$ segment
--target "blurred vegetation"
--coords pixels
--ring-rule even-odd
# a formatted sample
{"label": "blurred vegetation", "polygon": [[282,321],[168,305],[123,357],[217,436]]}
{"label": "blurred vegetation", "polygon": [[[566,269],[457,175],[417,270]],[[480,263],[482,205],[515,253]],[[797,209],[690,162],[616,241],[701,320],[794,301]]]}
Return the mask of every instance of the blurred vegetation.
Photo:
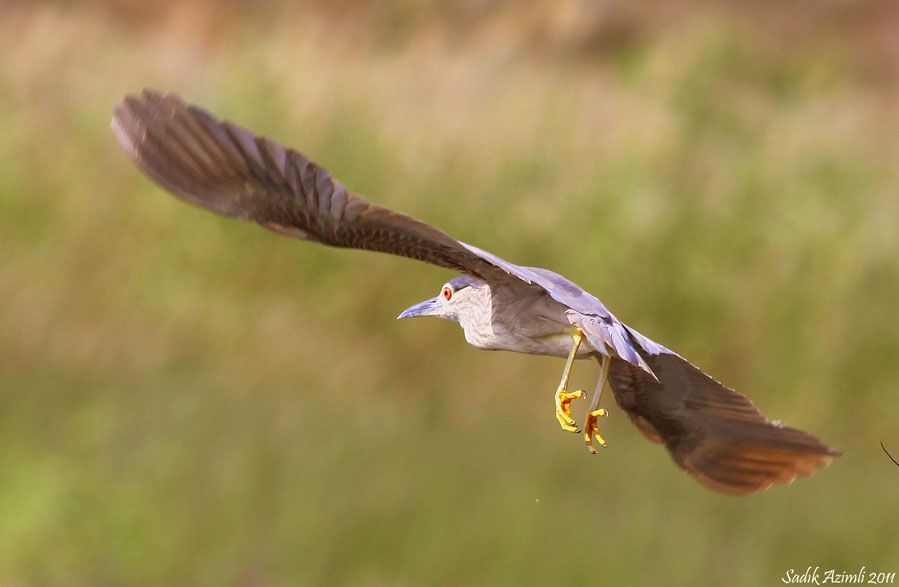
{"label": "blurred vegetation", "polygon": [[[15,3],[0,8],[0,382],[0,583],[9,585],[550,584],[774,585],[790,567],[899,570],[899,474],[877,443],[899,450],[899,315],[899,115],[896,72],[899,23],[895,2],[704,3],[482,2],[307,2],[288,10],[266,3],[161,2]],[[610,448],[591,458],[576,437],[560,433],[550,410],[561,361],[470,349],[455,326],[441,321],[395,322],[397,312],[436,291],[451,273],[406,260],[306,245],[185,206],[154,187],[123,157],[108,128],[111,109],[124,93],[147,86],[168,90],[301,149],[368,198],[416,215],[513,261],[554,268],[597,294],[622,318],[751,396],[769,416],[812,431],[846,454],[814,478],[745,498],[722,497],[697,485],[640,436],[615,407],[606,427]],[[576,367],[575,382],[592,386],[597,366],[585,363]]]}

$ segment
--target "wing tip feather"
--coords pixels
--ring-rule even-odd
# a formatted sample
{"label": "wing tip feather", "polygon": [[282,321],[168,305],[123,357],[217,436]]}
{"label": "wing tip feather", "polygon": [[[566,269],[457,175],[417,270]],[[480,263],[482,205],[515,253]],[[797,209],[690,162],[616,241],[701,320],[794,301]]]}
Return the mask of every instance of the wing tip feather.
{"label": "wing tip feather", "polygon": [[822,450],[811,450],[807,452],[793,452],[750,445],[714,446],[714,441],[711,446],[699,447],[682,458],[675,457],[675,461],[694,478],[704,486],[727,494],[742,495],[763,491],[780,484],[790,485],[799,477],[809,477],[819,470],[826,469],[841,452],[821,444]]}

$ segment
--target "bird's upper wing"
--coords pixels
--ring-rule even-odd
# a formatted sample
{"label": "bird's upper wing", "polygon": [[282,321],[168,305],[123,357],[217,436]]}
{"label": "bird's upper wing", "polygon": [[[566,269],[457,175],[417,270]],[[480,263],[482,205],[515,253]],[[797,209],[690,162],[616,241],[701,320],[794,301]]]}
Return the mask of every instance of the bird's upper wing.
{"label": "bird's upper wing", "polygon": [[469,274],[496,285],[505,281],[528,282],[508,270],[513,265],[461,243],[435,227],[410,217],[370,203],[360,196],[349,192],[324,169],[311,161],[302,154],[226,121],[221,121],[199,107],[187,104],[175,95],[145,90],[140,96],[128,95],[115,109],[112,127],[124,150],[145,173],[179,198],[222,215],[252,221],[281,234],[334,246],[378,251],[416,259]]}
{"label": "bird's upper wing", "polygon": [[678,355],[666,349],[658,354],[644,356],[657,378],[650,377],[644,370],[622,361],[612,361],[609,377],[616,400],[643,433],[652,440],[663,443],[678,464],[704,485],[723,492],[742,494],[764,489],[775,483],[789,483],[798,476],[807,476],[819,467],[828,465],[840,452],[829,447],[810,434],[766,419],[748,398],[718,382]]}

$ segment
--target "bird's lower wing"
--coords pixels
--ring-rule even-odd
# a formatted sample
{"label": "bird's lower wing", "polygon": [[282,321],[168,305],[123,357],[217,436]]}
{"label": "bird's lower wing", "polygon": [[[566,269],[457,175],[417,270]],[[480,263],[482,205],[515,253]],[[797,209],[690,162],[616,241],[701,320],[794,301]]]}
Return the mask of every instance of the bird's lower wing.
{"label": "bird's lower wing", "polygon": [[643,433],[652,440],[663,443],[675,461],[702,484],[719,491],[736,494],[743,494],[765,489],[776,483],[790,483],[798,476],[807,476],[820,467],[828,465],[840,452],[829,447],[810,434],[766,419],[748,398],[721,384],[678,355],[663,351],[661,354],[644,356],[658,381],[641,369],[623,361],[612,361],[609,377],[616,400]]}

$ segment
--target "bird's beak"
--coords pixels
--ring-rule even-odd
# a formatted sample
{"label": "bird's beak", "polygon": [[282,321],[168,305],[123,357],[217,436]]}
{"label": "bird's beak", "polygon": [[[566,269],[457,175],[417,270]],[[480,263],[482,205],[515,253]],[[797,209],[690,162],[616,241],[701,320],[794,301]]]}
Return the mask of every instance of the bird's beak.
{"label": "bird's beak", "polygon": [[403,319],[424,316],[436,316],[440,314],[440,300],[438,297],[434,297],[421,302],[408,308],[398,315],[396,319]]}

